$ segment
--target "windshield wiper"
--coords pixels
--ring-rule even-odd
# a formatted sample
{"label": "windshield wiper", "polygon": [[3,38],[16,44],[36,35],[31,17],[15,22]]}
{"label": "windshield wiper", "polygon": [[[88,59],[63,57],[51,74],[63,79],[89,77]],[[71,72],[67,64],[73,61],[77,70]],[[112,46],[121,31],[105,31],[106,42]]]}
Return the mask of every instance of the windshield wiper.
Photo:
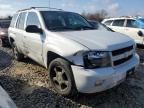
{"label": "windshield wiper", "polygon": [[77,26],[73,29],[78,30],[93,30],[94,28],[90,26],[86,26],[80,25],[82,26]]}
{"label": "windshield wiper", "polygon": [[53,31],[58,30],[91,30],[92,29],[93,31],[94,28],[90,26],[79,26],[73,27],[61,26],[58,26],[54,27],[49,27],[49,30],[55,30]]}
{"label": "windshield wiper", "polygon": [[72,28],[64,26],[59,26],[55,27],[50,27],[49,30],[74,30]]}

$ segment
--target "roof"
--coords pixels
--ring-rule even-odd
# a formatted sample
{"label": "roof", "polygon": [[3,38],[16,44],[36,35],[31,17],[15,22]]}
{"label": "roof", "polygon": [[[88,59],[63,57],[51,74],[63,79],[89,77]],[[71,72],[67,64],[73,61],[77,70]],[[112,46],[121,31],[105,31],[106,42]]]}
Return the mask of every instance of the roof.
{"label": "roof", "polygon": [[111,18],[107,18],[103,20],[112,20],[125,19],[137,19],[142,18],[144,17],[139,17],[127,16],[123,16],[121,17]]}
{"label": "roof", "polygon": [[104,20],[112,20],[125,19],[135,19],[137,18],[132,18],[124,17],[121,17],[117,18],[108,18]]}

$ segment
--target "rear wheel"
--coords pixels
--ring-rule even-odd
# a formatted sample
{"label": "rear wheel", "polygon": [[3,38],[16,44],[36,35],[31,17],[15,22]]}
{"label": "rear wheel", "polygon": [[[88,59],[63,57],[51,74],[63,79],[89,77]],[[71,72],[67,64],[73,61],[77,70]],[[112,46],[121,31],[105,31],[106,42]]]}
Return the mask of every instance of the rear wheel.
{"label": "rear wheel", "polygon": [[64,59],[58,58],[54,60],[50,63],[49,68],[49,76],[52,87],[54,88],[56,92],[64,96],[71,96],[75,94],[76,93],[76,89],[74,80],[70,64],[66,61]]}
{"label": "rear wheel", "polygon": [[18,52],[18,50],[15,44],[12,44],[13,55],[16,60],[19,61],[23,60],[24,59],[24,55]]}

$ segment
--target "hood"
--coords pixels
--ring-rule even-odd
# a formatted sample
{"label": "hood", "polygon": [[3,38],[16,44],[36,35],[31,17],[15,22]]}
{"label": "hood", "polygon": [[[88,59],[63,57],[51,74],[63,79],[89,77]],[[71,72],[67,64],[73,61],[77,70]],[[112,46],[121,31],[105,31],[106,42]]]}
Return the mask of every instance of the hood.
{"label": "hood", "polygon": [[99,30],[86,30],[84,31],[78,31],[62,32],[57,32],[57,34],[69,39],[73,40],[83,45],[91,50],[98,50],[111,51],[117,49],[123,48],[131,45],[135,43],[134,42],[131,38],[127,36],[116,32],[112,32]]}

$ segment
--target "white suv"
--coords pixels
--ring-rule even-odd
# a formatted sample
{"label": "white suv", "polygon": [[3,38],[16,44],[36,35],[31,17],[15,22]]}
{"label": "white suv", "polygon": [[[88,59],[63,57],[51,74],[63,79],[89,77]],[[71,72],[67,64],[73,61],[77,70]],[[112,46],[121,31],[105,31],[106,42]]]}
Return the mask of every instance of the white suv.
{"label": "white suv", "polygon": [[134,71],[134,69],[139,63],[139,58],[135,50],[135,43],[132,39],[125,35],[109,31],[105,27],[101,25],[97,25],[97,30],[96,28],[92,28],[88,21],[78,14],[77,13],[62,11],[62,10],[47,8],[38,8],[33,8],[22,10],[17,12],[14,16],[12,20],[11,25],[9,29],[9,39],[13,49],[15,56],[16,60],[22,60],[26,56],[27,56],[48,69],[48,75],[51,83],[54,88],[59,94],[66,95],[71,95],[76,92],[89,93],[93,93],[103,91],[111,88],[119,84],[125,80],[127,75]]}
{"label": "white suv", "polygon": [[127,35],[134,39],[137,44],[139,48],[144,48],[144,18],[140,18],[128,17],[123,17],[119,18],[113,18],[105,19],[101,22],[106,25],[113,30],[117,32],[119,32]]}

